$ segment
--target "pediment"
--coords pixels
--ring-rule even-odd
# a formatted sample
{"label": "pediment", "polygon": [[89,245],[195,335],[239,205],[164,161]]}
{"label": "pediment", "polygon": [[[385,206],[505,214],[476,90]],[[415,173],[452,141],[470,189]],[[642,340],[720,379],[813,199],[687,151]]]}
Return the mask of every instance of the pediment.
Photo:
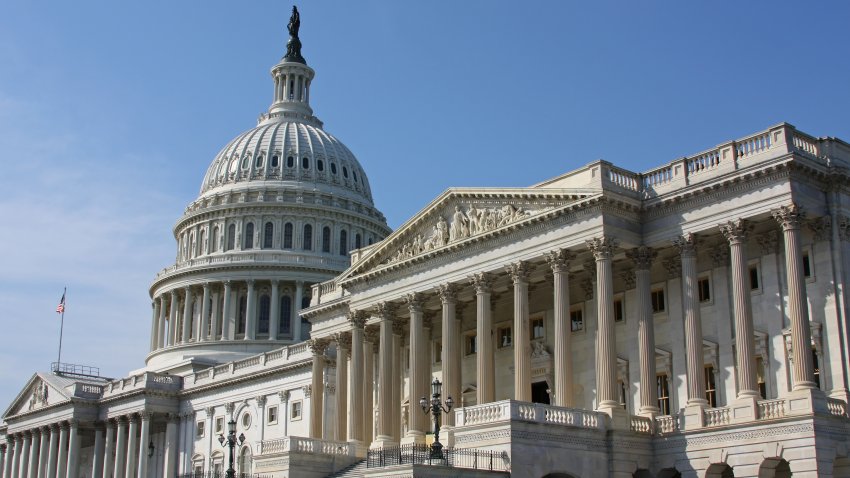
{"label": "pediment", "polygon": [[570,190],[498,189],[450,189],[436,199],[353,265],[340,279],[342,281],[407,262],[432,256],[530,224],[558,210],[568,208],[595,194]]}
{"label": "pediment", "polygon": [[63,402],[68,400],[68,396],[61,388],[53,384],[39,373],[36,373],[27,383],[7,410],[4,416],[12,416],[37,410],[58,403]]}

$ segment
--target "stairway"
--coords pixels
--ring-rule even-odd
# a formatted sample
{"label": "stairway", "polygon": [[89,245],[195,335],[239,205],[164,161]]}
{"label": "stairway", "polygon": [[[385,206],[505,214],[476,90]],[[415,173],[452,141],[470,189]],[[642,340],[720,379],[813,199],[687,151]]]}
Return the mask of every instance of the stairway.
{"label": "stairway", "polygon": [[328,475],[328,478],[362,478],[367,467],[366,461],[367,460],[363,459],[335,473]]}

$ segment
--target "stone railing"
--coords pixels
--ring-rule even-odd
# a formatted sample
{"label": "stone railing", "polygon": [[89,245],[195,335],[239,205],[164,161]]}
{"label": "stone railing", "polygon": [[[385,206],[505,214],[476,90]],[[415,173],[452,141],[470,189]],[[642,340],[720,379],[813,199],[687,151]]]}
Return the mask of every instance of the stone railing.
{"label": "stone railing", "polygon": [[680,421],[678,415],[674,414],[675,415],[661,415],[655,417],[655,432],[658,434],[667,434],[677,432],[680,430]]}
{"label": "stone railing", "polygon": [[786,402],[785,399],[779,398],[781,399],[763,400],[758,400],[758,419],[762,420],[780,418],[785,416],[785,406]]}
{"label": "stone railing", "polygon": [[167,391],[177,391],[181,389],[183,382],[182,377],[171,375],[152,372],[143,372],[143,373],[112,381],[103,386],[103,397],[108,397],[121,394],[138,389],[153,389]]}
{"label": "stone railing", "polygon": [[604,427],[605,421],[600,418],[606,415],[595,411],[508,400],[455,409],[455,418],[456,426],[478,425],[506,421],[528,421],[540,423],[574,427],[599,429]]}
{"label": "stone railing", "polygon": [[847,404],[843,400],[832,398],[826,398],[826,402],[827,408],[830,414],[834,416],[844,417],[848,417],[847,408]]}
{"label": "stone railing", "polygon": [[713,427],[726,425],[731,423],[731,409],[728,407],[720,407],[716,408],[708,408],[704,410],[704,419],[706,427]]}
{"label": "stone railing", "polygon": [[648,417],[638,416],[630,416],[630,430],[634,432],[639,433],[649,434],[653,433],[653,423],[652,419]]}
{"label": "stone railing", "polygon": [[255,373],[260,369],[269,366],[278,366],[291,361],[295,362],[312,357],[305,341],[239,360],[219,365],[195,372],[187,377],[187,385],[201,385],[213,382],[217,379],[226,379],[241,375]]}
{"label": "stone railing", "polygon": [[259,448],[259,455],[265,455],[274,454],[287,452],[292,453],[302,453],[347,456],[351,455],[354,450],[348,442],[344,442],[292,436],[287,438],[261,441]]}
{"label": "stone railing", "polygon": [[216,253],[179,262],[179,263],[163,269],[157,274],[155,280],[161,279],[172,274],[198,267],[227,265],[232,264],[272,263],[279,264],[292,264],[313,266],[342,271],[350,265],[350,259],[337,256],[324,256],[316,254],[308,254],[284,251],[257,250],[248,252],[239,252],[231,251],[224,253]]}

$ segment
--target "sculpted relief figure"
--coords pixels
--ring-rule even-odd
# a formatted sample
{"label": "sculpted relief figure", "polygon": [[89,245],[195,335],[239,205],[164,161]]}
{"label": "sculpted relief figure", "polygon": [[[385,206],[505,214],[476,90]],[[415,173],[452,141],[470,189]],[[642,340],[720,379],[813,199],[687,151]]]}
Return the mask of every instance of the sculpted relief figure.
{"label": "sculpted relief figure", "polygon": [[449,240],[453,241],[465,238],[469,236],[469,228],[467,222],[468,220],[466,215],[461,210],[459,206],[455,206],[455,211],[452,217],[452,223],[450,229],[450,235]]}

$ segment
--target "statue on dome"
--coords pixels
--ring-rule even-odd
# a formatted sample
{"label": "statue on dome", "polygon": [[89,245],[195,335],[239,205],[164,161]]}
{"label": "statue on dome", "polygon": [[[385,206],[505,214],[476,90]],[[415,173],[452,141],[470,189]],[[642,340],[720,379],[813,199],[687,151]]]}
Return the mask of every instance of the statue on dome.
{"label": "statue on dome", "polygon": [[301,43],[298,35],[300,27],[300,15],[296,6],[293,6],[291,17],[287,26],[290,37],[287,43],[287,51],[284,58],[286,60],[307,64],[301,53]]}

